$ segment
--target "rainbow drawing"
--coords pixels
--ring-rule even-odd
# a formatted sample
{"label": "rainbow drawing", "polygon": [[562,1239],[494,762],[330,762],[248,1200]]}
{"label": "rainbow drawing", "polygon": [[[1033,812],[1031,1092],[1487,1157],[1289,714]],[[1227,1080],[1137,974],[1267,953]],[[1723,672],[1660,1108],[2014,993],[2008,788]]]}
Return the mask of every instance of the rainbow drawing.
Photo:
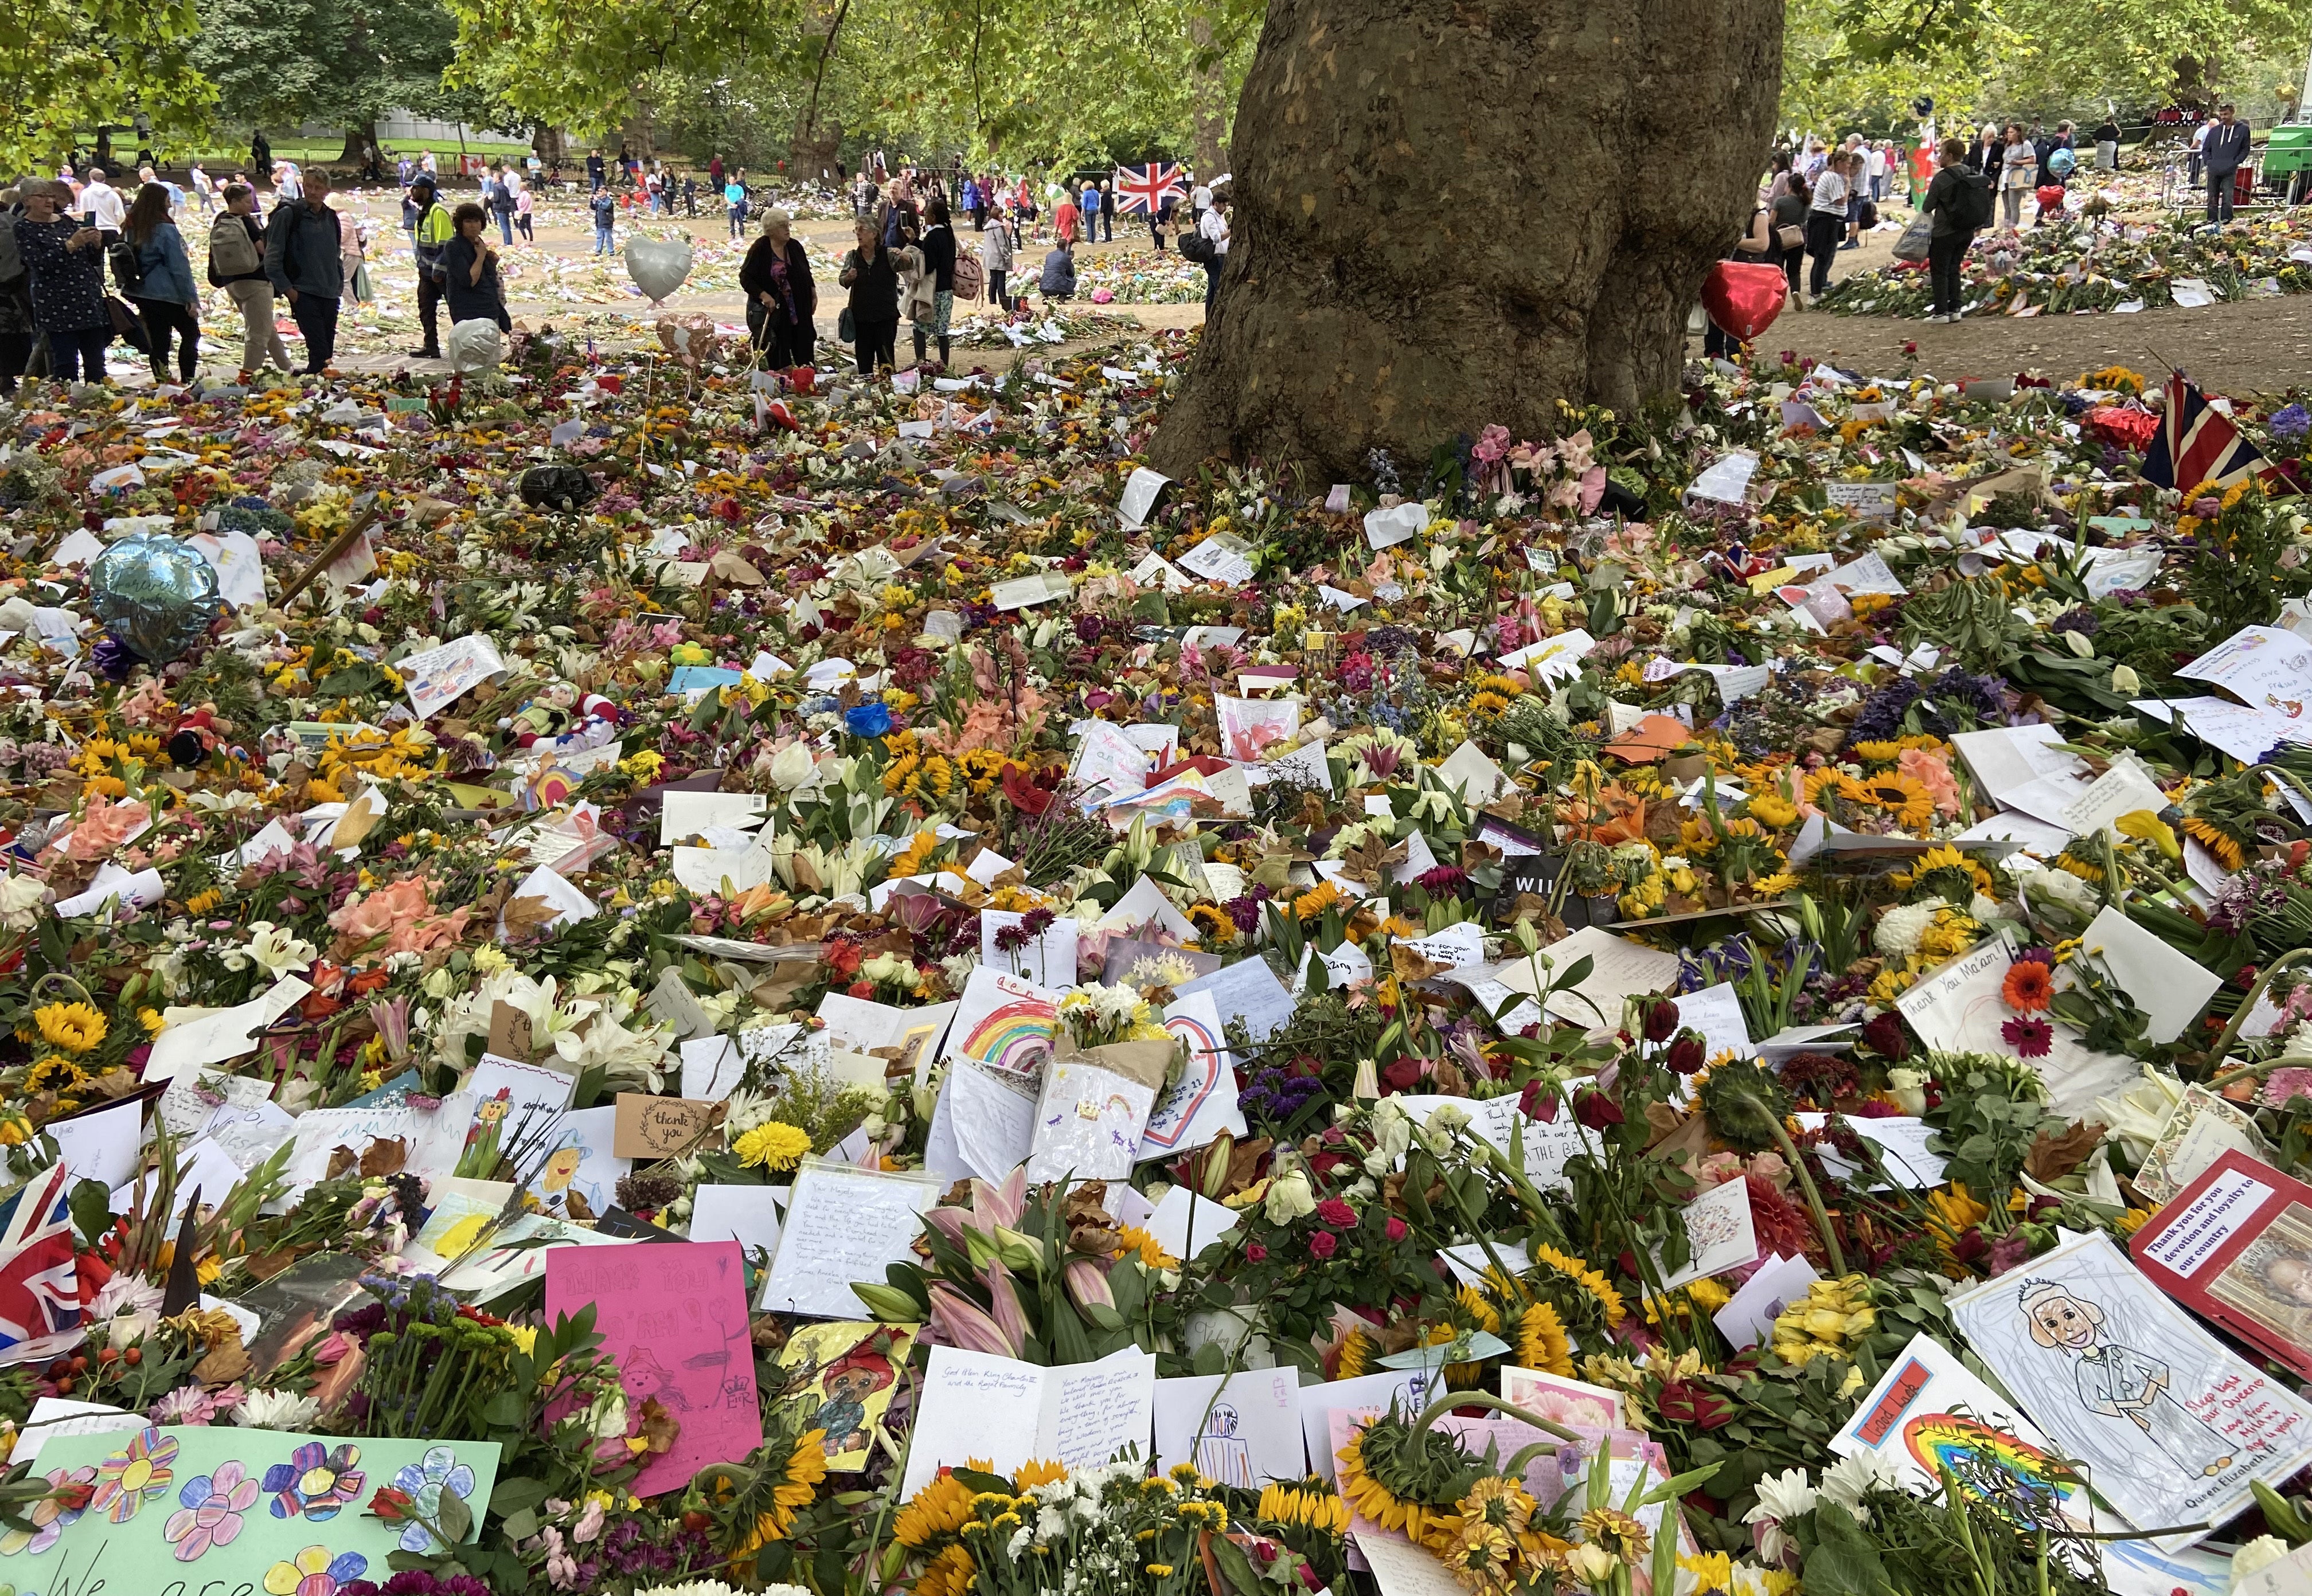
{"label": "rainbow drawing", "polygon": [[1016,999],[994,1008],[977,1022],[966,1037],[961,1050],[968,1058],[1020,1074],[1033,1074],[1051,1049],[1056,1032],[1056,1012],[1052,1003],[1032,999]]}
{"label": "rainbow drawing", "polygon": [[1189,1059],[1181,1078],[1158,1103],[1142,1137],[1144,1144],[1167,1150],[1176,1147],[1193,1122],[1199,1109],[1220,1086],[1226,1042],[1201,1020],[1184,1014],[1167,1017],[1164,1027],[1188,1045]]}
{"label": "rainbow drawing", "polygon": [[1966,1415],[1932,1411],[1909,1419],[1904,1426],[1904,1443],[1912,1458],[1931,1475],[1940,1478],[1938,1463],[1947,1466],[1963,1490],[1993,1504],[2025,1509],[2016,1516],[2028,1522],[2044,1522],[2048,1507],[2063,1513],[2080,1487],[2076,1480],[2061,1478],[2043,1451]]}

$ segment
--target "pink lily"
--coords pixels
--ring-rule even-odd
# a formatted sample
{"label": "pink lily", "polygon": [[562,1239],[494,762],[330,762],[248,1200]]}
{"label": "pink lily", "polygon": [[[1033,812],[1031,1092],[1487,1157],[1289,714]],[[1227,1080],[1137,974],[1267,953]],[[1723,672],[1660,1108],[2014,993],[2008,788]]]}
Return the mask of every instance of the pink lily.
{"label": "pink lily", "polygon": [[965,1349],[1015,1358],[1020,1356],[1024,1344],[1012,1340],[995,1320],[946,1282],[934,1282],[930,1286],[931,1325],[944,1344]]}

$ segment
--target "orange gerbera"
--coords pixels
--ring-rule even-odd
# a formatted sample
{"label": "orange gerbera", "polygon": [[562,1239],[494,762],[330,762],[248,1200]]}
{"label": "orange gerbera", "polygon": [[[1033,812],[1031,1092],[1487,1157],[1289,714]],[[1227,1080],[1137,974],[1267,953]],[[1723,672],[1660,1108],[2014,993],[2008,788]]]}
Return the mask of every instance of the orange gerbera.
{"label": "orange gerbera", "polygon": [[2046,964],[2035,960],[2021,960],[2011,964],[2002,984],[2002,998],[2009,1007],[2021,1013],[2036,1013],[2049,1008],[2054,992],[2052,972]]}

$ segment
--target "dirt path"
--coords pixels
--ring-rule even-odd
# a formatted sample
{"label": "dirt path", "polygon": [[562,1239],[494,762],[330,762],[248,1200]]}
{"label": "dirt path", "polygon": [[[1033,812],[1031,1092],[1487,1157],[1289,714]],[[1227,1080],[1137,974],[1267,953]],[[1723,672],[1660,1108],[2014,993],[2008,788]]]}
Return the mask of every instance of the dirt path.
{"label": "dirt path", "polygon": [[[2271,393],[2312,385],[2312,294],[2141,312],[2019,318],[1987,315],[1947,327],[1910,319],[1788,310],[1759,341],[1769,356],[1787,349],[1881,375],[1912,368],[1946,379],[2030,372],[2060,379],[2115,362],[2140,371],[2159,371],[2163,360],[2183,368],[2216,392]],[[394,348],[407,341],[398,304],[414,293],[414,275],[393,193],[360,192],[356,207],[373,227],[371,258],[387,300],[396,303]],[[582,304],[524,297],[525,283],[517,278],[510,310],[530,326],[582,316],[596,329],[605,321],[632,324],[635,341],[653,341],[649,324],[661,314],[636,299]],[[1075,310],[1146,328],[1186,328],[1202,323],[1202,305],[1194,303],[1091,305],[1079,300]],[[539,248],[565,257],[582,257],[591,249],[591,229],[578,208],[563,200],[545,208],[537,229]],[[1020,359],[1065,355],[1106,338],[1020,349],[957,349],[958,367],[1003,371]],[[734,289],[676,294],[667,310],[706,314],[729,326],[743,320],[743,301]],[[847,218],[799,221],[794,228],[816,257],[832,259],[851,244],[852,226]],[[1864,237],[1859,249],[1838,255],[1835,278],[1887,264],[1898,229],[1888,227]],[[700,217],[652,219],[653,229],[679,227],[712,249],[731,249],[723,215],[703,205]],[[345,369],[390,371],[412,365],[405,355],[364,351],[340,358]],[[821,345],[831,357],[841,291],[821,283]],[[1079,246],[1080,261],[1148,243],[1137,223],[1115,243]],[[1047,244],[1031,241],[1014,279],[1029,280]],[[1887,216],[1899,222],[1908,213],[1890,205]],[[961,237],[968,247],[976,236],[967,227]],[[1699,357],[1699,337],[1688,348]]]}
{"label": "dirt path", "polygon": [[[1945,379],[2031,373],[2061,379],[2115,363],[2155,374],[2172,363],[2212,391],[2238,395],[2278,393],[2312,384],[2312,296],[2300,294],[2215,304],[2196,310],[2168,308],[2128,315],[2105,314],[2020,318],[1992,315],[1943,326],[1901,318],[1787,310],[1757,343],[1771,356],[1788,349],[1870,374],[1895,374],[1908,362]],[[1690,352],[1699,357],[1702,339],[1690,339]],[[1905,356],[1905,345],[1915,343],[1916,356]]]}

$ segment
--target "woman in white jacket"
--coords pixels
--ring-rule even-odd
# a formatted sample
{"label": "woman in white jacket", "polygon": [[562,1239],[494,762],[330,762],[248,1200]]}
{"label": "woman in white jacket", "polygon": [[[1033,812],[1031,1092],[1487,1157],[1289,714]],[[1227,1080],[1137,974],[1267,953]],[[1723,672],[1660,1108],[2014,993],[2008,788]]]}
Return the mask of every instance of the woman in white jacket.
{"label": "woman in white jacket", "polygon": [[1013,254],[1013,247],[1009,228],[999,222],[998,225],[983,232],[980,241],[980,257],[986,279],[987,303],[1001,310],[1006,308],[1006,282]]}

